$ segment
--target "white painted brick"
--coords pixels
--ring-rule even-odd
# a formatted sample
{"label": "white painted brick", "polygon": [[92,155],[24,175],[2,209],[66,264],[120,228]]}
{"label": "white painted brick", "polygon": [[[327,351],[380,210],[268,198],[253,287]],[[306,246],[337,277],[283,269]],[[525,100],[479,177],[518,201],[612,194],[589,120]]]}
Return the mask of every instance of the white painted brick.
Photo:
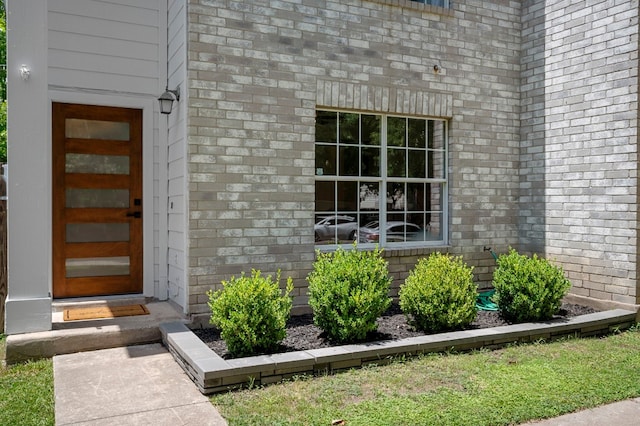
{"label": "white painted brick", "polygon": [[[637,104],[631,104],[638,98],[637,61],[627,56],[627,52],[638,52],[637,2],[622,1],[613,6],[603,1],[595,3],[578,2],[546,4],[540,0],[525,7],[524,14],[545,10],[545,26],[526,28],[536,23],[523,20],[523,35],[524,57],[532,62],[534,72],[527,72],[523,88],[523,97],[536,96],[542,101],[534,104],[536,108],[546,108],[545,133],[537,135],[521,154],[521,161],[532,164],[528,146],[544,146],[548,155],[546,168],[526,167],[528,173],[539,173],[547,196],[523,197],[534,189],[530,186],[521,185],[521,199],[536,203],[521,209],[521,213],[542,215],[552,198],[571,199],[572,205],[552,212],[553,217],[564,217],[562,225],[550,233],[550,220],[534,241],[531,233],[524,241],[554,253],[563,254],[563,264],[580,263],[589,258],[603,258],[610,262],[589,273],[589,277],[578,285],[593,289],[592,282],[604,282],[618,271],[635,274],[636,245],[626,237],[613,237],[604,247],[601,239],[593,235],[609,235],[627,221],[631,224],[629,229],[638,229],[633,224],[636,219],[637,203],[635,195],[637,185],[635,178],[612,176],[622,170],[637,170]],[[547,143],[559,129],[573,140],[582,140],[589,143],[581,150],[561,138],[555,138],[552,145]],[[533,44],[543,39],[546,51],[544,63],[533,62]],[[610,298],[607,293],[623,293],[618,287],[589,292],[591,296]],[[535,124],[530,115],[525,115],[521,134],[526,137]],[[533,76],[544,76],[545,93],[534,92]],[[572,244],[568,246],[563,242],[578,240],[581,235],[588,246]],[[611,141],[615,130],[624,132],[619,142]],[[620,288],[635,290],[636,283],[626,281]],[[574,212],[582,212],[581,217],[590,219],[582,225]],[[625,15],[625,19],[616,21],[617,14]],[[599,187],[606,190],[607,195],[597,191]],[[599,212],[607,213],[599,218]]]}
{"label": "white painted brick", "polygon": [[[241,2],[189,0],[190,47],[188,69],[190,77],[188,138],[190,205],[189,217],[194,219],[213,209],[213,218],[239,211],[225,220],[225,229],[242,231],[242,239],[216,233],[220,222],[193,221],[189,233],[189,247],[217,247],[216,256],[199,250],[189,272],[190,300],[232,274],[271,262],[286,264],[300,289],[305,289],[304,270],[310,270],[314,255],[312,232],[314,197],[314,115],[316,106],[450,118],[449,158],[450,252],[463,254],[474,265],[486,260],[483,244],[505,252],[510,245],[558,257],[560,263],[573,267],[584,263],[593,270],[581,271],[576,293],[613,298],[600,284],[609,280],[614,295],[638,294],[632,281],[611,282],[613,261],[628,276],[635,273],[637,146],[637,0],[621,0],[613,6],[604,1],[551,2],[457,1],[449,11],[405,0],[349,0],[319,4],[292,0]],[[418,256],[403,253],[401,274],[405,274]],[[609,254],[605,260],[602,244],[605,237]],[[438,75],[431,70],[436,63],[444,70]],[[246,246],[239,256],[234,249]]]}

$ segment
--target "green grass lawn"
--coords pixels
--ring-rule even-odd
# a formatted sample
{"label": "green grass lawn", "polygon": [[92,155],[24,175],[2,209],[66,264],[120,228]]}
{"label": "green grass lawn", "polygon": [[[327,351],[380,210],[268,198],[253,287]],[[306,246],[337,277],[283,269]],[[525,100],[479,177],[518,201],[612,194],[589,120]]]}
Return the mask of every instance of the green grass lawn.
{"label": "green grass lawn", "polygon": [[[34,362],[29,362],[8,367],[0,366],[0,425],[18,425],[22,426],[41,425],[54,425],[54,399],[52,359],[47,359]],[[5,336],[0,335],[0,359],[4,359]]]}
{"label": "green grass lawn", "polygon": [[390,365],[349,371],[335,375],[313,378],[301,377],[281,384],[212,396],[211,400],[231,425],[330,425],[334,419],[344,419],[347,425],[490,425],[515,424],[534,419],[550,417],[640,395],[640,327],[604,338],[570,339],[557,342],[520,345],[492,351],[484,350],[467,353],[427,355],[405,361],[398,360]]}
{"label": "green grass lawn", "polygon": [[[268,387],[216,395],[211,399],[231,425],[253,424],[258,425],[284,424],[329,425],[334,419],[345,419],[348,425],[486,425],[515,424],[538,418],[550,417],[640,395],[640,327],[629,331],[599,339],[572,339],[554,343],[521,345],[493,351],[485,350],[459,354],[434,354],[406,360],[397,360],[390,365],[349,371],[336,375],[312,378],[304,377]],[[0,368],[0,425],[54,425],[53,369],[51,359]],[[0,356],[4,349],[4,337],[0,336]]]}

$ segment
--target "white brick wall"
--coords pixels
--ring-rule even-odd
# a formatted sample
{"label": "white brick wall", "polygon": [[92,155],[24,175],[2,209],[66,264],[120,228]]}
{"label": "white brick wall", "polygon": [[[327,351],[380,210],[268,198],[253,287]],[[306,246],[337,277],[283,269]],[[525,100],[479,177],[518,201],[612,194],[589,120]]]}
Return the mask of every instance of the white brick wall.
{"label": "white brick wall", "polygon": [[[189,92],[188,145],[189,201],[188,272],[192,313],[207,313],[205,292],[233,274],[254,268],[295,278],[296,304],[305,303],[305,279],[315,257],[312,233],[314,203],[314,120],[316,106],[449,118],[449,246],[438,249],[460,254],[473,266],[479,285],[488,286],[495,262],[484,246],[505,253],[510,246],[546,255],[562,263],[570,275],[576,293],[630,303],[637,300],[636,276],[637,78],[638,0],[582,2],[506,1],[457,1],[447,10],[403,0],[375,0],[318,1],[306,4],[291,0],[272,1],[190,0],[188,7],[189,52],[188,56]],[[386,251],[397,288],[419,257],[430,253],[428,249]]]}
{"label": "white brick wall", "polygon": [[[486,284],[494,260],[482,249],[485,244],[504,249],[517,243],[518,140],[519,136],[520,2],[456,2],[450,11],[407,1],[320,1],[301,5],[299,1],[189,1],[189,38],[190,116],[189,121],[190,225],[189,246],[190,303],[193,312],[207,312],[205,291],[231,276],[257,267],[270,274],[281,267],[283,276],[293,276],[297,287],[295,304],[305,303],[306,278],[314,259],[313,219],[314,203],[314,132],[315,110],[318,105],[378,112],[392,112],[450,118],[450,151],[451,247],[439,248],[465,254],[466,260],[475,265],[481,284]],[[427,249],[387,252],[397,286]],[[433,71],[436,64],[441,68],[440,74]]]}
{"label": "white brick wall", "polygon": [[521,168],[521,234],[524,247],[540,252],[562,264],[569,273],[575,294],[626,303],[638,303],[637,264],[637,239],[638,51],[638,0],[604,1],[526,2],[523,18],[523,112]]}

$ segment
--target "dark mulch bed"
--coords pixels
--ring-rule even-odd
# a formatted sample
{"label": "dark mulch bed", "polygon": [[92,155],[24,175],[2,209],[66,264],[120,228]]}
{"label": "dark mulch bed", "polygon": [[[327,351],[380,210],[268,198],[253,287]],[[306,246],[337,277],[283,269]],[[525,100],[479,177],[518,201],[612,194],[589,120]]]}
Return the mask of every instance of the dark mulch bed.
{"label": "dark mulch bed", "polygon": [[[314,325],[312,315],[308,314],[292,317],[287,324],[287,336],[274,353],[288,352],[315,349],[336,346],[336,344],[328,340],[320,328]],[[386,340],[395,340],[424,335],[425,333],[413,330],[406,320],[398,305],[394,304],[378,321],[378,330],[367,337],[367,342]],[[219,331],[215,329],[197,329],[192,331],[215,352],[225,359],[233,358],[227,349],[225,342],[221,339]],[[478,311],[477,319],[467,329],[478,329],[509,325],[507,321],[503,320],[497,311]],[[573,304],[564,303],[555,318],[562,319],[597,312],[594,308]]]}

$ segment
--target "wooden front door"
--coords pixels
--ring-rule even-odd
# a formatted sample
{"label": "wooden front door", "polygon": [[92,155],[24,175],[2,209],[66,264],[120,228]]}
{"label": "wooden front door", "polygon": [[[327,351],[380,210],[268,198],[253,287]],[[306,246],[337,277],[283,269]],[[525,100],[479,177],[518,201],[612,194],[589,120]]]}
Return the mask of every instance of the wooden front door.
{"label": "wooden front door", "polygon": [[132,109],[57,103],[52,106],[53,177],[53,298],[142,293],[142,110]]}

